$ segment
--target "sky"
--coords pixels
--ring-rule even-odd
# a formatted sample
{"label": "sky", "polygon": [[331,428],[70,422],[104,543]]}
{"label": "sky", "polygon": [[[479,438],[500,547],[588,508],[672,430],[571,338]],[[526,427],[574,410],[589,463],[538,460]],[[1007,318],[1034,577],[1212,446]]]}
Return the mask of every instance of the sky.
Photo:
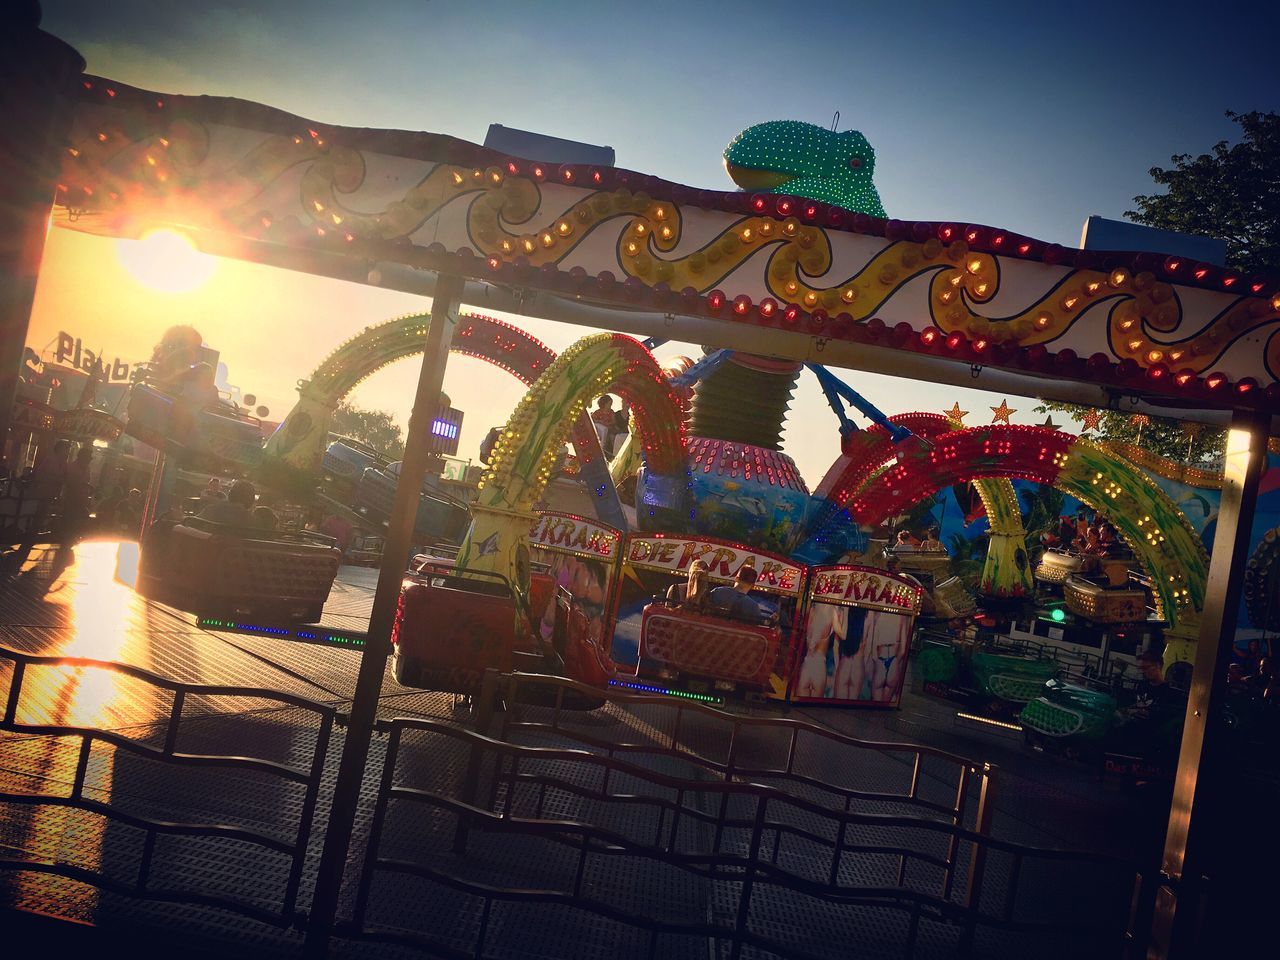
{"label": "sky", "polygon": [[[458,2],[379,0],[377,4],[265,1],[186,4],[155,0],[45,0],[43,28],[80,49],[91,73],[166,93],[234,96],[261,102],[328,124],[434,131],[481,143],[490,122],[614,147],[619,165],[699,187],[733,189],[720,160],[725,145],[743,128],[768,119],[793,119],[862,130],[877,152],[876,184],[890,217],[984,223],[1074,247],[1089,214],[1121,219],[1135,195],[1154,191],[1147,171],[1179,152],[1201,153],[1238,132],[1223,111],[1280,110],[1280,62],[1271,49],[1280,24],[1280,4],[1078,3],[1069,4],[752,2]],[[188,291],[165,290],[129,271],[129,243],[55,229],[48,238],[28,343],[39,348],[65,328],[108,356],[143,360],[167,325],[192,322],[228,364],[231,382],[266,401],[276,419],[292,404],[294,385],[342,341],[373,322],[430,308],[417,296],[220,259],[202,284]],[[488,427],[505,420],[523,391],[513,378],[476,360],[452,358],[444,389],[466,414],[460,455],[473,458]],[[849,371],[844,377],[886,412],[940,411],[959,401],[971,425],[987,423],[1003,396]],[[837,424],[815,383],[806,376],[797,391],[783,444],[813,488],[838,452]],[[406,420],[419,364],[407,359],[370,378],[350,398]],[[511,317],[558,352],[589,330],[549,321]],[[1031,399],[1009,397],[1014,423],[1042,422]],[[658,359],[698,353],[693,345],[667,345]]]}

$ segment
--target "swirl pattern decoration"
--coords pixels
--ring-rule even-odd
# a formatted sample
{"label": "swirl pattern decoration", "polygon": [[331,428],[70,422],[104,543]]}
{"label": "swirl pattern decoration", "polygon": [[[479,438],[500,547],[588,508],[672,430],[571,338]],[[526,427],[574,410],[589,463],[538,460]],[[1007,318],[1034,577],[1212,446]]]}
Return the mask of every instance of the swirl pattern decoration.
{"label": "swirl pattern decoration", "polygon": [[790,345],[792,359],[820,360],[819,349],[834,340],[1003,369],[1037,380],[1026,392],[1053,393],[1055,382],[1074,381],[1221,407],[1280,410],[1280,282],[1162,255],[1067,250],[1004,230],[975,225],[887,220],[794,195],[697,190],[617,168],[538,164],[438,135],[329,127],[242,100],[167,96],[88,77],[76,113],[57,193],[60,225],[110,235],[130,235],[146,225],[170,225],[187,231],[204,247],[253,260],[287,248],[294,263],[322,272],[336,259],[371,260],[452,273],[509,288],[545,290],[599,304],[711,318],[724,324],[771,328]]}

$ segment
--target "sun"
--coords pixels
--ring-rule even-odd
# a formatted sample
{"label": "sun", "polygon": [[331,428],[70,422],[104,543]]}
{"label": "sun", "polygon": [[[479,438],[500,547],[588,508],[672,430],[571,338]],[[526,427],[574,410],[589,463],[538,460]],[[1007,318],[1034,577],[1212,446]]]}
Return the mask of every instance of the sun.
{"label": "sun", "polygon": [[159,229],[145,232],[139,240],[122,239],[116,240],[116,250],[122,264],[134,279],[144,286],[156,290],[174,293],[188,292],[201,286],[211,277],[217,266],[217,259],[199,251],[188,237],[174,230]]}

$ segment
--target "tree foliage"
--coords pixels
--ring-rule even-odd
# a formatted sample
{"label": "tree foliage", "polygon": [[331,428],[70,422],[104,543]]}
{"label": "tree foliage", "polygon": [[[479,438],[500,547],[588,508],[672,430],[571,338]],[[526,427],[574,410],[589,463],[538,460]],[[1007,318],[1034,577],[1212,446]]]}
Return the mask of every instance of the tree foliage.
{"label": "tree foliage", "polygon": [[1217,237],[1227,241],[1227,264],[1248,274],[1280,272],[1280,114],[1253,112],[1238,114],[1228,110],[1226,116],[1241,126],[1241,141],[1230,148],[1225,140],[1214,145],[1211,153],[1173,155],[1171,168],[1153,167],[1149,173],[1156,183],[1167,188],[1164,194],[1140,195],[1133,198],[1139,209],[1124,215],[1139,224],[1187,233]]}
{"label": "tree foliage", "polygon": [[[1186,464],[1197,464],[1220,460],[1225,447],[1226,431],[1206,425],[1109,410],[1095,410],[1101,419],[1098,427],[1086,435],[1098,440],[1132,443],[1152,453]],[[1041,413],[1052,411],[1066,412],[1078,423],[1075,432],[1081,432],[1085,416],[1092,408],[1062,402],[1044,401],[1034,410]]]}
{"label": "tree foliage", "polygon": [[401,459],[403,454],[402,430],[394,421],[392,414],[386,411],[364,409],[345,402],[340,403],[333,413],[330,429],[333,433],[361,441],[392,461]]}

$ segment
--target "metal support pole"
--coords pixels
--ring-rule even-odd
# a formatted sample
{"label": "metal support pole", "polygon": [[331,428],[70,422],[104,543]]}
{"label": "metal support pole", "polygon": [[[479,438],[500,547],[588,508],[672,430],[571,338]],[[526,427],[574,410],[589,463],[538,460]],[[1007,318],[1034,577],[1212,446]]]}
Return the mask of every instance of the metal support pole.
{"label": "metal support pole", "polygon": [[40,18],[39,4],[28,0],[14,0],[0,14],[0,443],[7,437],[42,254],[79,78],[86,64],[79,53],[59,39],[38,29]]}
{"label": "metal support pole", "polygon": [[448,354],[457,319],[463,284],[459,277],[441,276],[437,285],[402,465],[386,537],[366,643],[363,651],[307,928],[305,952],[308,957],[324,956],[334,921],[387,659],[390,652],[390,634],[413,532],[429,451],[430,426],[437,415]]}
{"label": "metal support pole", "polygon": [[1213,844],[1212,830],[1221,828],[1226,801],[1223,781],[1228,772],[1221,765],[1221,708],[1240,602],[1243,576],[1248,558],[1257,496],[1267,457],[1268,417],[1252,412],[1235,412],[1228,433],[1221,498],[1194,667],[1155,902],[1149,958],[1167,960],[1199,955],[1197,942],[1209,868],[1206,858]]}

